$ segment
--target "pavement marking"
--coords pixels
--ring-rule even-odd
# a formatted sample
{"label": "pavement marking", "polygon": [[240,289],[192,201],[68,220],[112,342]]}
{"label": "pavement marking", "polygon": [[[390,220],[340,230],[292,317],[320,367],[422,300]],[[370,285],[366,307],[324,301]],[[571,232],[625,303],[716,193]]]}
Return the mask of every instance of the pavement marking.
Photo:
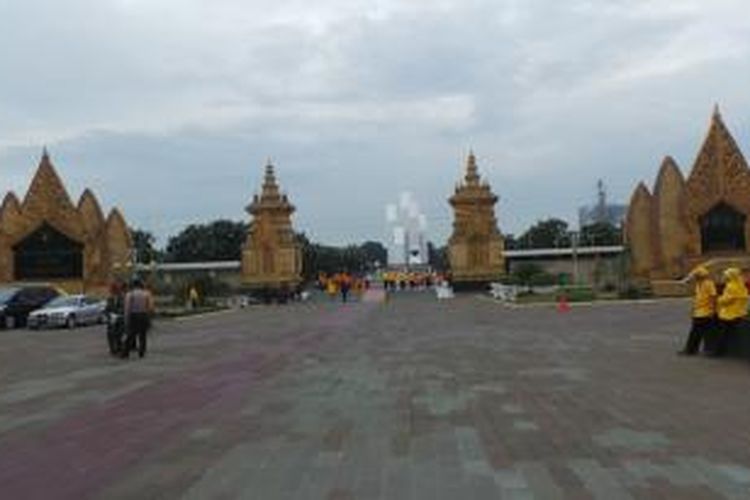
{"label": "pavement marking", "polygon": [[569,460],[569,466],[583,483],[588,491],[598,500],[632,500],[633,498],[621,484],[610,470],[603,468],[597,461],[588,459]]}
{"label": "pavement marking", "polygon": [[176,321],[180,322],[212,317],[218,316],[226,314],[233,312],[240,311],[240,309],[229,308],[218,311],[214,311],[210,312],[191,315],[184,316],[180,316],[172,319]]}
{"label": "pavement marking", "polygon": [[[646,305],[650,305],[666,303],[681,303],[690,301],[690,297],[666,297],[665,298],[631,299],[600,300],[596,301],[572,302],[568,303],[571,308],[581,308],[610,306]],[[480,300],[504,306],[509,309],[525,309],[546,308],[553,309],[558,307],[557,301],[541,302],[517,303],[511,302],[504,302],[483,294],[478,294],[474,296]]]}
{"label": "pavement marking", "polygon": [[503,412],[507,413],[508,414],[518,415],[524,413],[524,412],[523,408],[519,405],[515,404],[504,404],[502,407]]}
{"label": "pavement marking", "polygon": [[636,451],[651,451],[661,449],[669,446],[670,442],[663,434],[655,432],[644,432],[621,428],[616,428],[594,436],[594,441],[601,446],[611,448],[624,448]]}
{"label": "pavement marking", "polygon": [[525,432],[534,431],[538,431],[539,429],[538,425],[532,421],[524,420],[516,420],[513,424],[514,430],[519,431]]}
{"label": "pavement marking", "polygon": [[539,462],[522,462],[516,467],[526,480],[529,488],[535,497],[544,500],[563,500],[565,497],[563,492],[558,485],[545,465]]}

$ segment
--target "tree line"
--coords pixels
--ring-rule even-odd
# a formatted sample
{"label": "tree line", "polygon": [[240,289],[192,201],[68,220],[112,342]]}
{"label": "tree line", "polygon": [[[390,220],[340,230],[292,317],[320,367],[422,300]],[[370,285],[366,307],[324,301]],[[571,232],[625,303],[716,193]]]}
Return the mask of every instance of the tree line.
{"label": "tree line", "polygon": [[578,237],[577,245],[585,247],[623,245],[622,228],[606,222],[598,222],[584,226],[576,233],[572,231],[566,221],[556,218],[549,218],[539,221],[519,236],[505,235],[505,248],[515,250],[551,248],[564,248],[573,246],[573,237]]}
{"label": "tree line", "polygon": [[[160,262],[192,262],[240,260],[249,227],[249,223],[221,219],[203,224],[191,224],[175,235],[169,238],[165,247],[158,248],[153,233],[140,229],[131,229],[137,261],[141,263]],[[314,278],[319,272],[332,273],[344,270],[352,272],[367,272],[387,264],[387,250],[381,242],[367,241],[359,245],[333,246],[311,241],[304,233],[299,233],[297,237],[302,249],[305,278]],[[567,222],[556,218],[550,218],[536,223],[518,237],[505,235],[505,249],[562,248],[571,246],[573,235]],[[596,223],[582,228],[578,234],[579,246],[602,246],[622,244],[622,232],[620,228],[607,223]],[[448,267],[447,248],[428,243],[429,262],[436,269],[445,271]]]}
{"label": "tree line", "polygon": [[[164,248],[158,248],[153,233],[140,229],[131,229],[137,262],[143,263],[158,262],[193,262],[234,261],[242,259],[242,248],[246,240],[249,227],[248,223],[221,219],[204,224],[191,224],[174,236],[169,238]],[[380,242],[368,241],[358,245],[334,246],[313,242],[303,233],[298,233],[297,238],[302,250],[303,270],[306,279],[314,279],[319,272],[331,273],[346,271],[358,273],[368,272],[387,264],[387,250]]]}

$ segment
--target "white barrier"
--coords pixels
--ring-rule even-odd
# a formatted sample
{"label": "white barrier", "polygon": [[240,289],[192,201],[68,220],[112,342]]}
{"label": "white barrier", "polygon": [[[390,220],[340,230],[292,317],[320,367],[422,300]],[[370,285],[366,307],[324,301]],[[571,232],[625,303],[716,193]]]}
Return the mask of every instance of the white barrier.
{"label": "white barrier", "polygon": [[446,283],[441,284],[436,286],[435,289],[438,300],[450,299],[454,298],[454,293],[452,288]]}
{"label": "white barrier", "polygon": [[515,302],[518,294],[518,287],[513,285],[504,285],[500,283],[490,283],[490,294],[494,299],[499,300],[503,302]]}

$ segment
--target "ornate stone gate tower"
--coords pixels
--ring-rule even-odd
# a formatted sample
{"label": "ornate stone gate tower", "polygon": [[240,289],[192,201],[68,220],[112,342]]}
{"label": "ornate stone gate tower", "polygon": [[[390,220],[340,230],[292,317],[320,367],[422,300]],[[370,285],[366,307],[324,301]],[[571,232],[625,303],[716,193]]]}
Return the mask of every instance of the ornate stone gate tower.
{"label": "ornate stone gate tower", "polygon": [[291,216],[296,209],[289,201],[286,195],[281,193],[274,174],[274,168],[269,161],[265,171],[265,177],[260,196],[256,194],[247,209],[248,213],[253,217],[243,251],[242,262],[242,276],[244,285],[257,290],[293,290],[301,283],[302,263],[301,249],[297,241],[291,222]]}
{"label": "ornate stone gate tower", "polygon": [[675,295],[686,291],[681,279],[699,264],[705,265],[717,275],[726,267],[737,266],[750,270],[750,169],[740,149],[725,124],[717,107],[713,114],[707,136],[686,179],[675,160],[670,157],[665,157],[652,192],[641,182],[632,195],[626,226],[626,234],[630,255],[630,270],[633,278],[651,284],[654,293],[661,295]]}
{"label": "ornate stone gate tower", "polygon": [[27,193],[22,201],[12,192],[7,193],[0,207],[0,284],[12,282],[49,282],[69,292],[105,293],[112,279],[126,277],[132,270],[132,238],[122,213],[115,207],[105,216],[93,192],[86,188],[75,205],[71,199],[45,150]]}
{"label": "ornate stone gate tower", "polygon": [[482,182],[478,170],[474,153],[468,155],[464,182],[459,184],[449,201],[454,211],[453,233],[449,241],[449,257],[454,286],[458,289],[480,287],[501,277],[504,273],[504,241],[498,228],[494,210],[498,197],[493,194],[487,182]]}

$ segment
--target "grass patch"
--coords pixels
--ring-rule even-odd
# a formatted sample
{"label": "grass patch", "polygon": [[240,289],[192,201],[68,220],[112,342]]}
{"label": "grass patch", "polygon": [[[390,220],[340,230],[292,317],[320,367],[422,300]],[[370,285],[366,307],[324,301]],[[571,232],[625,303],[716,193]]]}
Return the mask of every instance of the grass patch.
{"label": "grass patch", "polygon": [[156,313],[156,317],[166,319],[173,319],[223,311],[230,309],[227,306],[211,305],[209,306],[202,306],[192,309],[184,307],[171,307],[158,309]]}
{"label": "grass patch", "polygon": [[541,293],[528,292],[519,294],[515,303],[523,304],[534,303],[556,303],[564,293],[569,303],[584,302],[591,302],[600,299],[591,287],[578,286],[576,287],[564,287],[555,292]]}

